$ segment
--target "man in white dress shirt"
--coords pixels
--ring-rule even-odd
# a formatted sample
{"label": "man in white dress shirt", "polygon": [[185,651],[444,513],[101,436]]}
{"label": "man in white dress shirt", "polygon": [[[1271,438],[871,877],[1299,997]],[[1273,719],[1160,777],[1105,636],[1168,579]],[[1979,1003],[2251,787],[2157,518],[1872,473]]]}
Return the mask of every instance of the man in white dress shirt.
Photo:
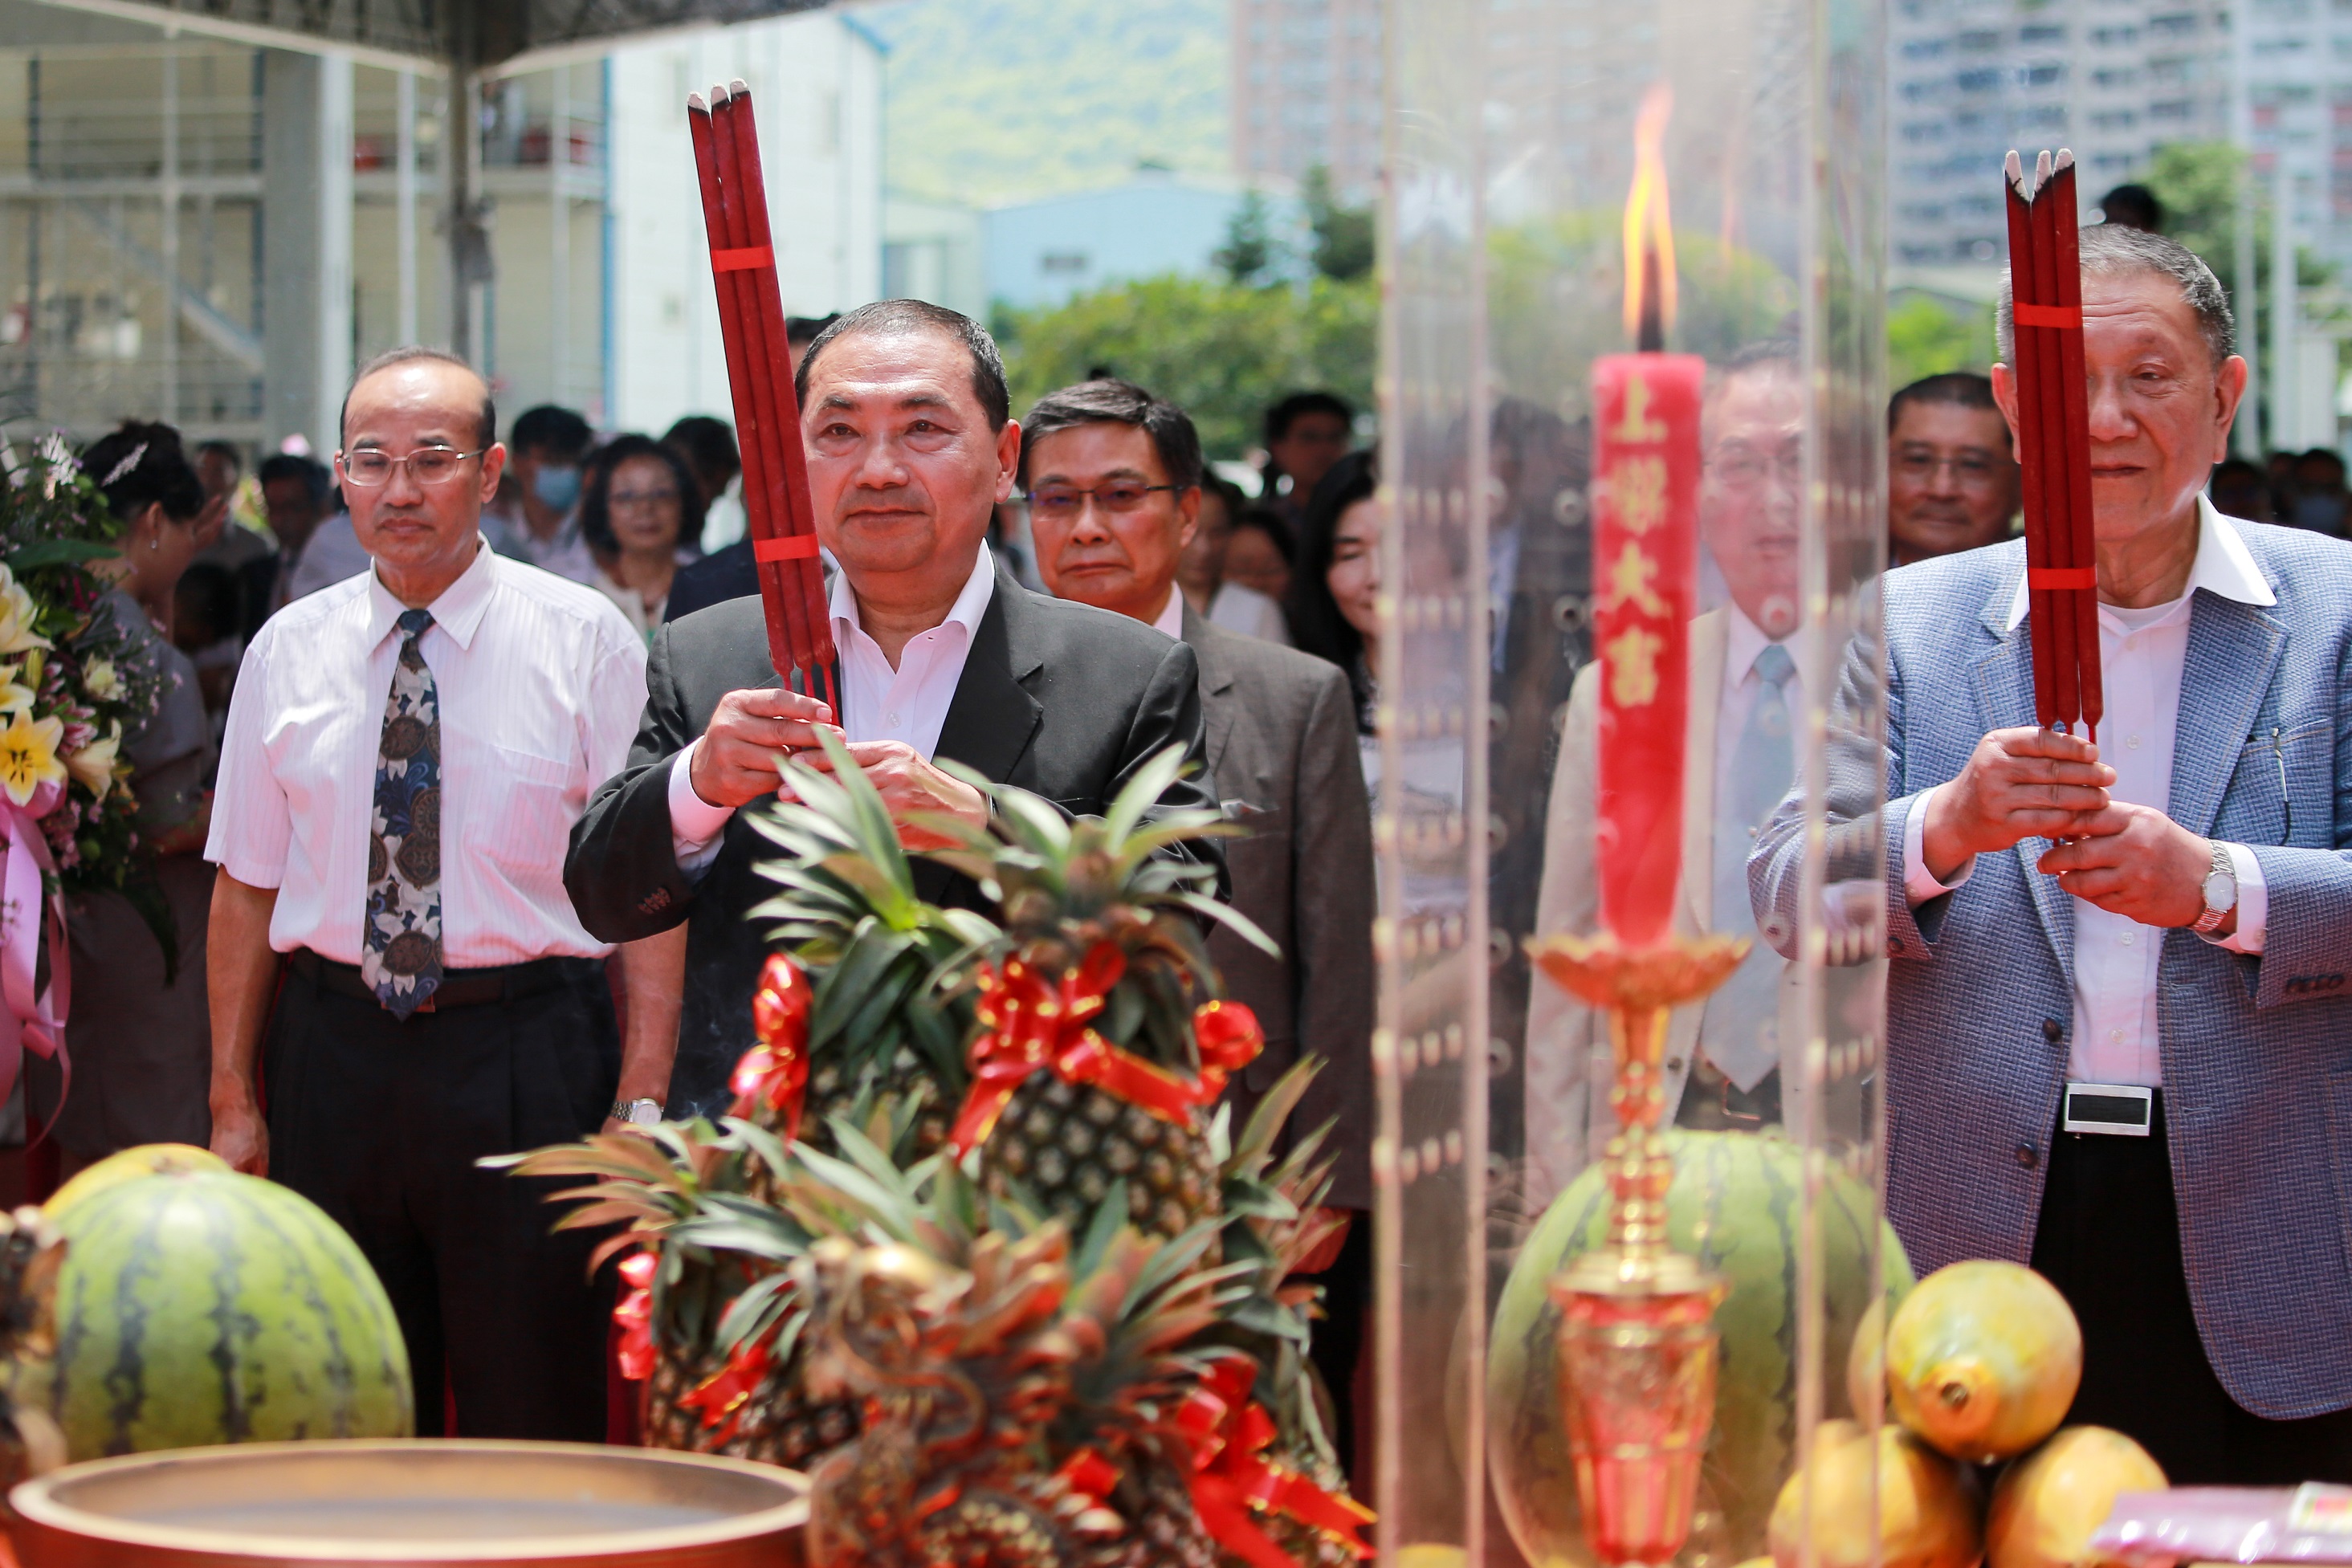
{"label": "man in white dress shirt", "polygon": [[[1706,465],[1699,503],[1701,538],[1727,588],[1729,601],[1691,622],[1683,824],[1683,880],[1675,914],[1679,932],[1757,935],[1747,892],[1747,858],[1794,772],[1791,716],[1801,709],[1805,682],[1785,642],[1797,629],[1804,391],[1793,345],[1769,341],[1735,354],[1708,392],[1703,415]],[[1685,1127],[1751,1130],[1783,1121],[1780,1021],[1787,963],[1760,940],[1736,974],[1703,1005],[1678,1009],[1670,1022],[1664,1083],[1665,1117]],[[1532,1196],[1549,1198],[1597,1155],[1616,1124],[1606,1103],[1612,1062],[1606,1019],[1537,973],[1529,999],[1528,1134]],[[1600,664],[1588,664],[1576,679],[1549,807],[1537,931],[1589,934],[1600,922],[1593,838]]]}
{"label": "man in white dress shirt", "polygon": [[[746,915],[773,892],[755,866],[774,853],[743,811],[777,792],[776,750],[789,748],[824,767],[819,729],[841,736],[912,842],[922,835],[907,825],[940,811],[984,821],[986,798],[935,763],[951,758],[992,780],[1024,787],[1074,813],[1101,813],[1136,768],[1171,745],[1200,758],[1203,741],[1193,653],[1118,616],[1034,594],[1011,580],[983,542],[993,510],[1013,487],[1021,444],[995,344],[976,322],[923,301],[891,299],[853,310],[819,334],[798,367],[803,435],[818,538],[838,561],[830,602],[841,713],[783,681],[772,664],[759,597],[736,598],[664,624],[651,651],[645,712],[626,764],[599,789],[575,831],[564,877],[585,928],[609,941],[629,941],[687,926],[686,991],[672,1102],[682,1113],[723,1104],[729,1071],[753,1042],[750,1006],[768,934]],[[978,888],[940,864],[919,864],[917,889],[934,902],[981,903]],[[1216,798],[1194,778],[1164,793],[1167,806],[1210,807]],[[1188,852],[1222,863],[1213,846]]]}
{"label": "man in white dress shirt", "polygon": [[[427,350],[389,353],[361,372],[347,399],[336,472],[373,570],[290,605],[269,621],[247,653],[227,725],[207,856],[219,866],[209,932],[214,1149],[239,1169],[272,1176],[310,1197],[350,1231],[388,1290],[409,1348],[420,1434],[443,1433],[445,1373],[462,1436],[601,1440],[605,1431],[604,1348],[610,1285],[591,1281],[585,1238],[551,1235],[544,1185],[478,1169],[476,1161],[660,1116],[676,1012],[637,998],[625,1051],[617,1038],[601,943],[581,927],[560,880],[567,834],[595,785],[618,767],[645,691],[643,643],[602,595],[490,551],[478,528],[502,465],[487,387],[463,362]],[[645,945],[624,955],[631,973],[660,971]]]}
{"label": "man in white dress shirt", "polygon": [[[2352,550],[2336,539],[2221,517],[2201,496],[2247,384],[2226,297],[2201,261],[2161,236],[2105,225],[2083,230],[2083,324],[2105,708],[2096,740],[2037,729],[2022,546],[2008,543],[1904,568],[1885,580],[1885,645],[1857,648],[1829,732],[1827,877],[1883,882],[1887,965],[1887,1207],[1920,1270],[1974,1256],[2029,1261],[2066,1295],[2084,1328],[2085,1366],[2069,1421],[2120,1428],[2147,1448],[2177,1486],[2352,1480],[2352,1274],[2344,1186],[2352,1166]],[[1790,943],[1811,869],[1801,810],[1784,802],[1760,844],[1751,885]],[[1995,388],[2013,425],[2017,384],[2003,365]],[[1887,715],[1883,749],[1869,706],[1882,689]]]}

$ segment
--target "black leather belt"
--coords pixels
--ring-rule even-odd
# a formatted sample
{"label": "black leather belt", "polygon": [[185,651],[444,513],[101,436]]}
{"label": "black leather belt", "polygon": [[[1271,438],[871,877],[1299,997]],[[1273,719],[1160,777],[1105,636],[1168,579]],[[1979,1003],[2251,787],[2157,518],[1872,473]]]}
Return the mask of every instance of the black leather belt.
{"label": "black leather belt", "polygon": [[[456,1008],[519,1000],[561,988],[572,982],[566,958],[547,957],[514,965],[446,972],[432,996],[415,1010],[428,1014]],[[296,950],[289,958],[292,972],[325,990],[379,1004],[381,999],[362,977],[359,967],[326,959],[309,950]]]}

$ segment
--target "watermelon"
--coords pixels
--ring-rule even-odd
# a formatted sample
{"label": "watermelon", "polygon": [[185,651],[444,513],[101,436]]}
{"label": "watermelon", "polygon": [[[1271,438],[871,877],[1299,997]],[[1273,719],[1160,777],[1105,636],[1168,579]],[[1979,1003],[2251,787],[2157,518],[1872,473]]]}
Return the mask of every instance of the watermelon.
{"label": "watermelon", "polygon": [[[1721,1345],[1716,1408],[1690,1551],[1729,1563],[1764,1554],[1771,1507],[1795,1459],[1798,1356],[1796,1223],[1802,1152],[1776,1130],[1762,1134],[1669,1132],[1676,1174],[1668,1197],[1668,1231],[1675,1247],[1700,1258],[1729,1288],[1715,1316]],[[1505,1520],[1530,1563],[1589,1564],[1558,1394],[1556,1333],[1561,1317],[1545,1286],[1565,1261],[1604,1242],[1611,1198],[1601,1170],[1589,1167],[1550,1207],[1521,1248],[1500,1298],[1491,1329],[1487,1373],[1488,1450]],[[1826,1343],[1817,1379],[1827,1416],[1844,1414],[1847,1349],[1874,1294],[1870,1270],[1874,1235],[1882,1284],[1897,1300],[1913,1282],[1907,1260],[1870,1186],[1832,1169],[1821,1205]]]}
{"label": "watermelon", "polygon": [[412,1391],[404,1339],[383,1287],[351,1238],[318,1207],[287,1187],[226,1170],[184,1169],[139,1176],[90,1195],[59,1217],[68,1251],[56,1285],[56,1357],[47,1369],[47,1402],[75,1460],[140,1451],[254,1441],[404,1437],[413,1434]]}
{"label": "watermelon", "polygon": [[80,1202],[125,1181],[159,1172],[187,1169],[228,1170],[232,1167],[208,1150],[179,1143],[161,1143],[130,1147],[91,1164],[64,1184],[42,1206],[43,1213],[53,1222]]}

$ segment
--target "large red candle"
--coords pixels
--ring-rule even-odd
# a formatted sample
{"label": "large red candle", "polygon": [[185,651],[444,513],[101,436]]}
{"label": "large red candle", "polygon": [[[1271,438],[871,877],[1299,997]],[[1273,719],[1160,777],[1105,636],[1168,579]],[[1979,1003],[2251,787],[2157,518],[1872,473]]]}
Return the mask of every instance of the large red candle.
{"label": "large red candle", "polygon": [[1696,548],[1705,361],[1699,357],[1662,352],[1676,286],[1662,145],[1672,99],[1662,85],[1652,87],[1637,116],[1634,176],[1624,216],[1625,318],[1638,351],[1600,358],[1592,369],[1594,628],[1600,664],[1596,852],[1603,923],[1625,947],[1654,946],[1669,935],[1680,872],[1688,662],[1688,625],[1696,611]]}
{"label": "large red candle", "polygon": [[1688,664],[1688,624],[1696,611],[1696,533],[1704,360],[1693,355],[1639,352],[1602,357],[1593,367],[1595,643],[1601,660],[1596,844],[1602,917],[1626,946],[1651,946],[1669,933],[1680,871]]}

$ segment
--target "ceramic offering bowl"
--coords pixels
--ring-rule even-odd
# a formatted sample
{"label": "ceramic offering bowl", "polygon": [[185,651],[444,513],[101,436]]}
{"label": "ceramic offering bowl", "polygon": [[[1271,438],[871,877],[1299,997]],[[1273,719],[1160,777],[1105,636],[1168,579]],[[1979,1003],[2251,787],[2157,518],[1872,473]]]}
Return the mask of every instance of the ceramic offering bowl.
{"label": "ceramic offering bowl", "polygon": [[15,1547],[24,1568],[247,1568],[288,1564],[364,1564],[371,1568],[520,1568],[520,1564],[625,1564],[638,1568],[799,1568],[807,1508],[805,1479],[775,1467],[698,1454],[569,1444],[471,1440],[388,1440],[247,1445],[142,1454],[76,1464],[15,1489]]}

